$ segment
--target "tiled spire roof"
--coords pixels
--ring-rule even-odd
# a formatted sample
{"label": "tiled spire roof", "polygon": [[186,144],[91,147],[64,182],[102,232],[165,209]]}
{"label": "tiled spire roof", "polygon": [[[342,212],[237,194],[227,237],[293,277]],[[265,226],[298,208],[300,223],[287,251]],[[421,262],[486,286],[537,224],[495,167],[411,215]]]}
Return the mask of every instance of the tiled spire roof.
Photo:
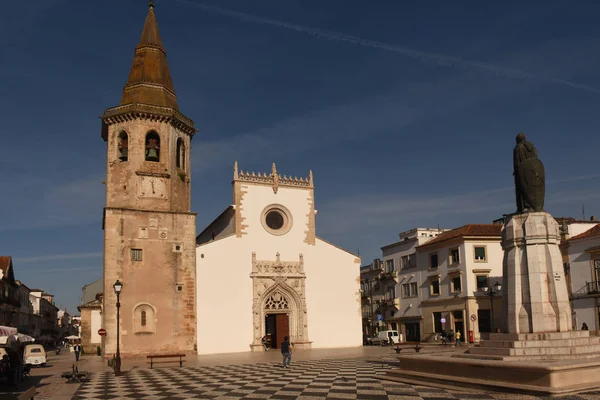
{"label": "tiled spire roof", "polygon": [[139,44],[135,49],[135,55],[127,83],[124,88],[121,105],[137,103],[178,109],[177,101],[167,62],[166,53],[162,44],[155,15],[153,2],[151,1]]}

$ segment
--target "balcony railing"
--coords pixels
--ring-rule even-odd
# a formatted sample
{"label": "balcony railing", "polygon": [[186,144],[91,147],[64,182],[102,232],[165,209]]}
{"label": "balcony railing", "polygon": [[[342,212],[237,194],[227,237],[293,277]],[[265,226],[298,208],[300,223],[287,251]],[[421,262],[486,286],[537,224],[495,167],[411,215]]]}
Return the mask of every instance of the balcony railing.
{"label": "balcony railing", "polygon": [[600,281],[595,281],[591,282],[586,282],[586,293],[589,294],[600,294]]}
{"label": "balcony railing", "polygon": [[380,280],[395,279],[397,278],[397,271],[386,271],[388,272],[383,272],[380,276]]}

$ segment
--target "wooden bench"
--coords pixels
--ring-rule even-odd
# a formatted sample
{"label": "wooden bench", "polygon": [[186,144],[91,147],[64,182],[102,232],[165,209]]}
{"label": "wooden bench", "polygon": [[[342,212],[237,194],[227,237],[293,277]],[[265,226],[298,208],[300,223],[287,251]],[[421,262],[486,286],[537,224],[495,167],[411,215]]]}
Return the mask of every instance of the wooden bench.
{"label": "wooden bench", "polygon": [[398,343],[396,344],[396,348],[394,349],[398,354],[401,353],[402,349],[405,348],[413,348],[418,354],[422,348],[422,346],[420,346],[420,342],[405,342],[403,343]]}
{"label": "wooden bench", "polygon": [[[152,370],[153,364],[164,363],[168,363],[179,362],[181,368],[183,366],[183,362],[186,361],[182,359],[187,355],[183,354],[158,354],[156,355],[148,355],[147,358],[150,359],[150,367]],[[165,359],[167,358],[178,358],[178,360],[170,360],[158,361],[154,361],[154,359]]]}

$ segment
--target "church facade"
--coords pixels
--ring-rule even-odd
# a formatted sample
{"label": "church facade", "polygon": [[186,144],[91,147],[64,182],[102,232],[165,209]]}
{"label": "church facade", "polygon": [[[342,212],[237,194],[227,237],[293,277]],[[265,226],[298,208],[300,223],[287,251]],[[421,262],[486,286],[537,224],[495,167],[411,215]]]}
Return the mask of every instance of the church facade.
{"label": "church facade", "polygon": [[[154,10],[151,3],[120,104],[106,110],[102,118],[101,136],[107,144],[106,179],[106,205],[103,218],[104,242],[104,270],[102,306],[102,325],[106,332],[103,343],[105,357],[113,357],[119,350],[122,357],[172,353],[205,354],[264,350],[260,339],[267,335],[275,348],[288,335],[296,348],[362,346],[358,257],[326,242],[316,236],[313,176],[300,179],[280,175],[273,164],[271,173],[258,175],[238,172],[236,163],[233,184],[233,203],[196,238],[196,214],[190,211],[191,197],[190,145],[196,130],[193,121],[180,112]],[[118,298],[113,287],[117,281],[123,285]]]}
{"label": "church facade", "polygon": [[316,236],[314,189],[313,175],[300,179],[279,175],[274,164],[270,173],[251,173],[238,171],[237,162],[234,167],[233,186],[233,203],[202,232],[197,236],[197,288],[198,354],[207,354],[265,350],[260,340],[265,336],[271,347],[278,348],[284,337],[288,335],[295,348],[318,348],[353,347],[362,345],[359,272],[360,258],[325,241]]}

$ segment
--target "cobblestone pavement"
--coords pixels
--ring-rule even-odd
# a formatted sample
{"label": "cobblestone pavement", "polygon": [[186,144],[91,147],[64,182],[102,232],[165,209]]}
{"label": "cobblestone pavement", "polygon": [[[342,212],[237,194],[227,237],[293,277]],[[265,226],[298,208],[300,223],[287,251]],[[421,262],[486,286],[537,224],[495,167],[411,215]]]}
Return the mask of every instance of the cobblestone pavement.
{"label": "cobblestone pavement", "polygon": [[[382,381],[376,378],[398,365],[396,357],[382,356],[377,358],[363,359],[348,359],[306,360],[293,362],[291,368],[285,370],[280,364],[268,363],[233,365],[222,365],[186,368],[134,369],[119,378],[108,372],[99,372],[92,375],[91,381],[82,385],[75,395],[74,399],[202,399],[210,398],[225,399],[363,399],[386,399],[407,400],[430,399],[523,399],[532,400],[538,397],[502,393],[482,392],[477,393],[419,386]],[[581,395],[562,397],[566,400],[600,399],[600,391]]]}

